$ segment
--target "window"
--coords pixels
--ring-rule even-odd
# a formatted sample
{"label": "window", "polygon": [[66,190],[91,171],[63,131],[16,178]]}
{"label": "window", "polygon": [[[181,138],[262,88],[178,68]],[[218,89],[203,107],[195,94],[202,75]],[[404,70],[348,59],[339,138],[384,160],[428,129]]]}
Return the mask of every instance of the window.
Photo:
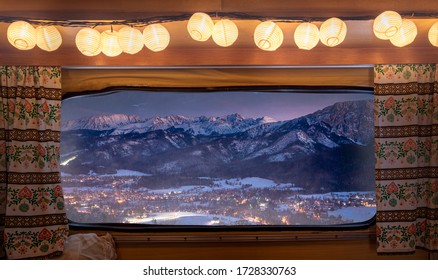
{"label": "window", "polygon": [[201,90],[197,89],[180,91],[116,90],[70,97],[63,100],[61,135],[61,170],[69,220],[81,223],[129,223],[155,225],[228,226],[298,226],[305,225],[320,226],[359,223],[372,219],[375,214],[374,141],[373,97],[371,88],[275,88],[227,90]]}

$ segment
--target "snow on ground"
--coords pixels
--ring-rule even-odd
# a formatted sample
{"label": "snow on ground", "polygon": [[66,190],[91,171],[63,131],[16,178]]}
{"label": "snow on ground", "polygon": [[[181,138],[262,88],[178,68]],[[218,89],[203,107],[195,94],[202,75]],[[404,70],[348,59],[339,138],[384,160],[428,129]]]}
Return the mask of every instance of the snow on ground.
{"label": "snow on ground", "polygon": [[242,187],[257,188],[284,189],[299,191],[304,189],[293,186],[295,185],[291,183],[284,183],[278,184],[271,180],[255,177],[247,177],[249,178],[237,179],[239,178],[223,179],[217,179],[213,181],[213,186],[201,185],[192,185],[184,186],[162,189],[155,189],[153,190],[145,188],[141,188],[141,190],[156,194],[168,194],[173,193],[178,194],[186,192],[191,193],[189,192],[195,191],[196,193],[216,191],[219,190],[226,190],[241,189]]}
{"label": "snow on ground", "polygon": [[243,219],[233,217],[217,215],[201,214],[189,212],[168,212],[166,213],[156,213],[150,214],[145,218],[127,218],[126,221],[128,223],[153,224],[178,225],[203,225],[234,224],[238,221]]}
{"label": "snow on ground", "polygon": [[363,222],[368,220],[372,218],[376,213],[376,208],[374,207],[346,207],[333,211],[328,211],[329,216],[333,216],[336,217],[340,216],[345,220],[350,220],[353,222]]}
{"label": "snow on ground", "polygon": [[200,187],[201,186],[193,185],[195,186],[183,186],[175,188],[159,189],[152,190],[148,190],[149,193],[160,194],[168,194],[172,193],[176,194],[184,192],[187,192],[196,189],[202,189],[206,187],[202,186]]}
{"label": "snow on ground", "polygon": [[302,190],[302,188],[295,188],[293,183],[282,183],[278,184],[271,180],[257,177],[248,177],[240,179],[235,178],[223,180],[218,180],[214,181],[215,184],[224,189],[228,189],[239,188],[243,186],[247,186],[250,188],[272,188],[270,189],[277,188],[295,190]]}
{"label": "snow on ground", "polygon": [[114,189],[108,188],[97,187],[91,186],[82,186],[78,188],[79,187],[65,187],[64,185],[63,189],[63,193],[65,194],[72,193],[76,192],[87,191],[95,193],[102,192],[100,193],[112,191]]}
{"label": "snow on ground", "polygon": [[117,177],[126,176],[153,176],[150,174],[144,173],[136,171],[123,169],[118,169],[120,170],[117,170],[116,174],[110,174],[98,175],[101,176],[105,177],[112,176],[119,176]]}
{"label": "snow on ground", "polygon": [[303,195],[299,195],[300,198],[307,199],[316,199],[320,200],[327,199],[335,199],[346,200],[357,195],[374,195],[374,192],[367,192],[363,191],[365,192],[334,192],[322,194],[313,194]]}

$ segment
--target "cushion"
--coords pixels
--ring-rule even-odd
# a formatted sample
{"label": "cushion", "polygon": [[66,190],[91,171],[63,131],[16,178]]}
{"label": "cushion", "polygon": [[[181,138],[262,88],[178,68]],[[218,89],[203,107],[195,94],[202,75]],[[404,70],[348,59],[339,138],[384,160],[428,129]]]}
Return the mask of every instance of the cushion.
{"label": "cushion", "polygon": [[88,233],[86,234],[78,234],[70,235],[66,241],[64,251],[62,255],[55,259],[66,260],[113,260],[117,258],[115,243],[111,235],[112,234],[107,233],[103,236],[99,236],[94,233]]}

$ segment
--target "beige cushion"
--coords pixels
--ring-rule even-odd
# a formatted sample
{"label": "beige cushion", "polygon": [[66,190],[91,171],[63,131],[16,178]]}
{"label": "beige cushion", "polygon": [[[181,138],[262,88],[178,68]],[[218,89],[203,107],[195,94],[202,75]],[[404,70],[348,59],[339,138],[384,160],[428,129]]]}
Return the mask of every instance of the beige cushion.
{"label": "beige cushion", "polygon": [[107,233],[103,236],[99,236],[94,233],[89,233],[85,234],[76,234],[69,236],[65,244],[64,252],[61,256],[55,259],[66,260],[113,260],[117,258],[115,246],[115,243],[111,235],[112,234]]}

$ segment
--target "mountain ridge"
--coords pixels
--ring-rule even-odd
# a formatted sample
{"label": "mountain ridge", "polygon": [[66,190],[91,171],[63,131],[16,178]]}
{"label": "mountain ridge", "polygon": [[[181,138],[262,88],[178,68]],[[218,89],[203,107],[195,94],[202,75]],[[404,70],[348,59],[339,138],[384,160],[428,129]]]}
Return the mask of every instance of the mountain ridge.
{"label": "mountain ridge", "polygon": [[[64,130],[62,136],[64,144],[61,153],[61,160],[68,161],[61,171],[71,174],[88,174],[91,170],[99,174],[113,174],[118,169],[127,169],[159,176],[178,176],[222,178],[249,177],[261,177],[277,181],[298,183],[316,191],[320,188],[336,191],[348,189],[355,185],[362,189],[369,188],[372,184],[374,167],[373,138],[373,105],[371,100],[337,103],[314,113],[291,120],[272,122],[267,122],[265,118],[244,118],[237,113],[222,117],[204,117],[190,118],[173,114],[171,118],[149,118],[150,122],[145,128],[141,126],[146,122],[122,117],[122,120],[133,121],[108,130]],[[351,158],[364,157],[352,162]],[[316,167],[317,172],[306,167]]]}

